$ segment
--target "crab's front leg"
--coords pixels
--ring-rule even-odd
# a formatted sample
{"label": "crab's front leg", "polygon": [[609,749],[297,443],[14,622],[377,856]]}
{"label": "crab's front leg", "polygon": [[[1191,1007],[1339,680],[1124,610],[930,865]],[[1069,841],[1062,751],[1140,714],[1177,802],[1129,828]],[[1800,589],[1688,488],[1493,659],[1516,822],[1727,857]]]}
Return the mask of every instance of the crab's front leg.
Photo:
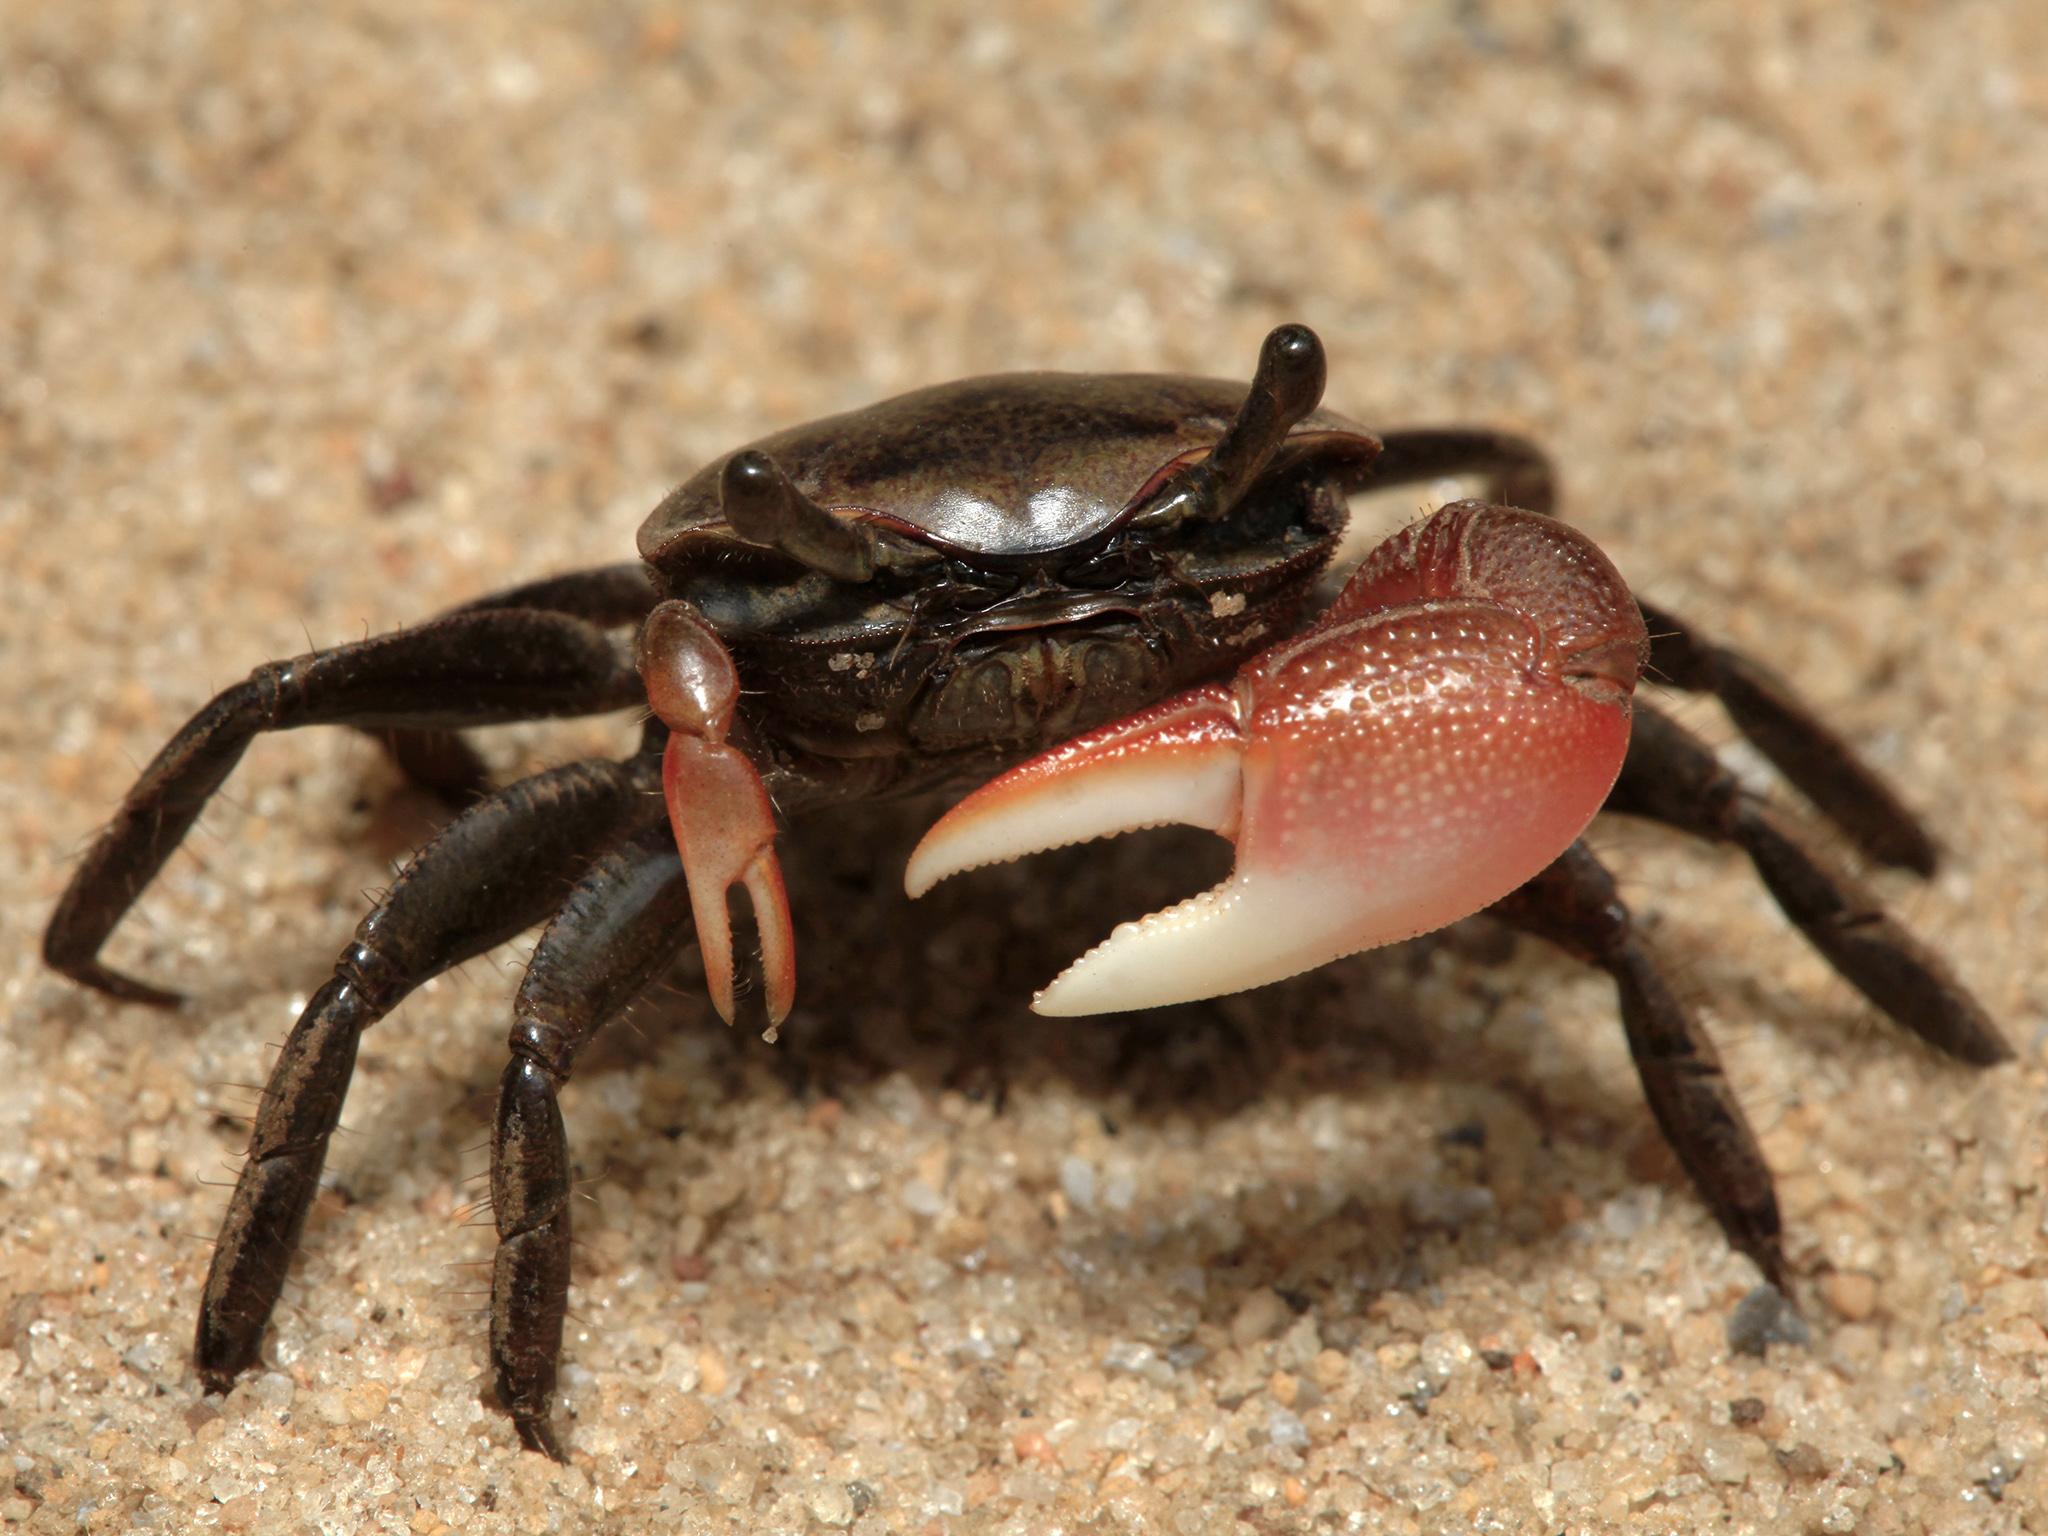
{"label": "crab's front leg", "polygon": [[1159,1006],[1263,985],[1363,949],[1418,935],[1488,906],[1539,873],[1569,846],[1599,809],[1622,764],[1646,633],[1630,591],[1604,555],[1583,535],[1543,515],[1460,501],[1379,546],[1311,629],[1250,659],[1230,682],[1202,686],[1031,759],[972,794],[937,823],[912,855],[905,882],[913,896],[960,870],[1135,828],[1179,822],[1212,828],[1237,846],[1233,875],[1214,890],[1120,928],[1038,994],[1040,1013],[1081,1014]]}
{"label": "crab's front leg", "polygon": [[784,884],[774,848],[775,824],[772,804],[753,761],[728,741],[741,691],[732,658],[714,629],[689,603],[671,599],[654,608],[640,632],[639,664],[650,707],[671,731],[663,761],[663,794],[685,872],[708,990],[720,1015],[730,1024],[736,1015],[729,895],[736,885],[747,890],[759,936],[761,969],[769,1024],[780,1024],[793,1005],[795,982],[794,939]]}

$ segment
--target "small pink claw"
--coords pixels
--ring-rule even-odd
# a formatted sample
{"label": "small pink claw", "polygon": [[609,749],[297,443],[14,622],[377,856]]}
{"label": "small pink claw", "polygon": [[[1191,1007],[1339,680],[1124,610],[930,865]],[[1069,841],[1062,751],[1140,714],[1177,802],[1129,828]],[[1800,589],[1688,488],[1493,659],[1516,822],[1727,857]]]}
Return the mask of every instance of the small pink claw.
{"label": "small pink claw", "polygon": [[733,747],[672,733],[663,758],[663,788],[671,827],[683,859],[706,982],[716,1009],[729,1024],[735,1019],[734,972],[727,892],[735,885],[744,886],[750,897],[759,938],[769,1023],[778,1025],[793,1007],[795,982],[793,930],[785,890],[773,844],[776,829],[770,800],[750,759]]}
{"label": "small pink claw", "polygon": [[1584,535],[1539,514],[1461,501],[1380,545],[1313,628],[1247,661],[1230,684],[1208,684],[1030,759],[969,796],[935,825],[912,855],[905,884],[914,897],[951,873],[1137,827],[1185,822],[1231,837],[1238,851],[1232,876],[1216,889],[1117,929],[1034,999],[1039,1013],[1082,1014],[1159,1006],[1253,987],[1457,920],[1507,895],[1563,852],[1598,811],[1620,768],[1629,736],[1630,698],[1648,642],[1631,594],[1608,560]]}
{"label": "small pink claw", "polygon": [[756,769],[744,753],[725,742],[739,697],[737,674],[721,639],[688,604],[674,600],[658,606],[641,629],[640,667],[651,707],[671,730],[663,761],[663,792],[669,819],[683,863],[707,985],[718,1013],[730,1024],[735,1018],[735,989],[728,893],[737,884],[748,891],[759,937],[768,1019],[778,1025],[793,1007],[795,983],[794,933],[775,847],[773,806]]}

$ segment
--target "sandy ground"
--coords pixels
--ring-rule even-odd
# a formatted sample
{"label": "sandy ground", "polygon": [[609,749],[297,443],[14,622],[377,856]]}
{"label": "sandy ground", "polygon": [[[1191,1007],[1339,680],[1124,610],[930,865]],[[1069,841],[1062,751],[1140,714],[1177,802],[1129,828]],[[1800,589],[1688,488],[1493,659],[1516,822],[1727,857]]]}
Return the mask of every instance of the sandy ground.
{"label": "sandy ground", "polygon": [[[937,7],[7,4],[0,5],[0,750],[5,752],[0,1159],[0,1526],[55,1531],[1644,1531],[2007,1532],[2048,1529],[2048,1225],[2044,1225],[2048,703],[2048,10],[2026,3],[1577,7],[1024,3],[936,22]],[[563,1404],[572,1466],[520,1453],[485,1387],[477,1176],[520,945],[429,985],[368,1038],[329,1181],[260,1373],[207,1400],[186,1361],[196,1294],[256,1080],[373,890],[440,814],[361,741],[316,731],[262,741],[111,951],[194,995],[177,1014],[111,1004],[41,970],[35,938],[80,846],[176,724],[255,661],[380,631],[509,581],[619,557],[661,490],[731,442],[926,381],[1017,366],[1242,373],[1270,325],[1298,317],[1329,343],[1332,404],[1375,421],[1487,420],[1554,446],[1578,516],[1642,588],[1793,675],[1937,827],[1949,859],[1931,885],[1883,875],[1885,894],[1951,955],[2021,1051],[2018,1065],[1974,1075],[1903,1042],[1787,932],[1737,858],[1617,824],[1597,835],[1725,1050],[1778,1175],[1811,1345],[1733,1355],[1726,1324],[1756,1274],[1730,1253],[1660,1146],[1628,1067],[1606,985],[1552,954],[1475,929],[1247,997],[1134,1021],[1038,1022],[1023,998],[1111,922],[1213,875],[1206,851],[1156,840],[965,882],[926,912],[892,894],[912,822],[828,831],[797,847],[804,1001],[776,1046],[717,1027],[689,976],[592,1050],[567,1098],[585,1188]],[[493,733],[501,773],[622,741],[602,723]],[[1681,714],[1725,742],[1711,704]]]}

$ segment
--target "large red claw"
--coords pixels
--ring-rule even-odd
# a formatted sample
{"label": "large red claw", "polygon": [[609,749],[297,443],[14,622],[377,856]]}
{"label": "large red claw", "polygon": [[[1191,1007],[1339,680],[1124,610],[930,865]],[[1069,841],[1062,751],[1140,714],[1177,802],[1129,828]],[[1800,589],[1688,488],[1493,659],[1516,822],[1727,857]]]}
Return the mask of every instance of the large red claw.
{"label": "large red claw", "polygon": [[1461,501],[1375,549],[1313,628],[1247,661],[1231,684],[1208,684],[1028,760],[969,796],[935,825],[912,855],[905,884],[914,896],[951,873],[1137,827],[1179,823],[1210,827],[1236,843],[1234,874],[1215,889],[1116,930],[1035,998],[1040,1013],[1083,1014],[1150,1007],[1213,996],[1271,982],[1357,951],[1421,934],[1488,906],[1538,873],[1577,838],[1607,796],[1627,750],[1631,695],[1648,642],[1631,594],[1608,560],[1584,535],[1539,514]]}

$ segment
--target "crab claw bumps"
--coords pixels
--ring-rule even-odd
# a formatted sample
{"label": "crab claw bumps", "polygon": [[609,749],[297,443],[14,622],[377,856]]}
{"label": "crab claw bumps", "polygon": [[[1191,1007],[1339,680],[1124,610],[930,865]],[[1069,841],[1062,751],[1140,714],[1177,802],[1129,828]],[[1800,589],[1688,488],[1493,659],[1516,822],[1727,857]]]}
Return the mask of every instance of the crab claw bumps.
{"label": "crab claw bumps", "polygon": [[1600,808],[1621,768],[1629,737],[1630,701],[1648,641],[1629,588],[1592,541],[1547,516],[1460,501],[1382,544],[1356,571],[1333,606],[1309,629],[1251,658],[1230,681],[1201,685],[1022,763],[969,796],[932,828],[910,859],[905,884],[913,897],[958,871],[1141,827],[1183,822],[1218,832],[1236,845],[1234,873],[1219,887],[1118,929],[1036,996],[1041,1014],[1083,1014],[1153,1007],[1243,990],[1441,926],[1496,902],[1562,855]]}

